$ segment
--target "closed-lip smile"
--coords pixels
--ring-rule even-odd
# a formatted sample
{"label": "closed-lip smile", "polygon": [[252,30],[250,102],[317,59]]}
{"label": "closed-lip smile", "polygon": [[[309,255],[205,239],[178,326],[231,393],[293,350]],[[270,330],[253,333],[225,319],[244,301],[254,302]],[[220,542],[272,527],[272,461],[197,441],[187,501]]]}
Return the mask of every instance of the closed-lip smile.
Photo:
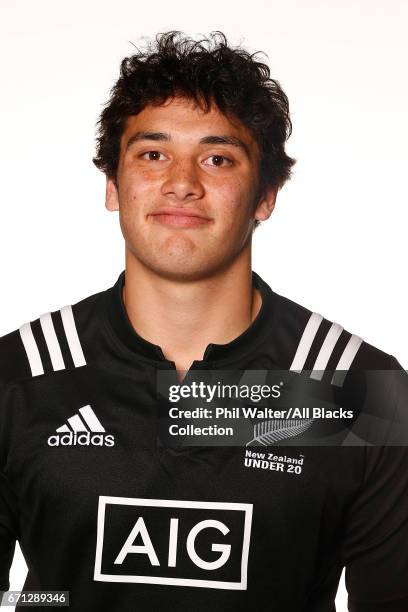
{"label": "closed-lip smile", "polygon": [[149,214],[156,216],[157,215],[170,215],[183,216],[196,217],[201,218],[207,220],[211,220],[203,214],[198,210],[185,208],[167,207],[165,208],[161,208],[154,212]]}
{"label": "closed-lip smile", "polygon": [[200,211],[196,209],[189,208],[163,207],[165,208],[160,208],[150,214],[155,222],[168,227],[179,228],[194,228],[206,226],[207,224],[213,220],[206,216]]}

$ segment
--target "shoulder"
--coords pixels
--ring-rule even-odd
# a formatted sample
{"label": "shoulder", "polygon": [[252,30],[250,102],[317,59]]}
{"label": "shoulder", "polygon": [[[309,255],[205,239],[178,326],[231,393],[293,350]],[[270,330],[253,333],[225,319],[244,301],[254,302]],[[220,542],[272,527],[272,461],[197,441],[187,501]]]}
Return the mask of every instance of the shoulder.
{"label": "shoulder", "polygon": [[92,355],[92,339],[99,327],[102,310],[102,300],[107,291],[102,291],[84,298],[73,304],[67,304],[55,310],[47,312],[29,321],[24,322],[16,329],[0,337],[0,386],[6,384],[44,375],[67,369],[75,368],[87,365],[89,359]]}
{"label": "shoulder", "polygon": [[276,303],[276,313],[274,319],[275,334],[278,338],[286,363],[281,365],[288,369],[299,372],[305,370],[311,370],[313,378],[318,378],[325,371],[339,371],[335,378],[340,383],[348,370],[377,370],[402,369],[395,357],[378,347],[372,344],[356,331],[347,329],[340,322],[334,321],[320,313],[305,307],[282,295],[275,294],[277,298]]}
{"label": "shoulder", "polygon": [[286,347],[282,353],[287,361],[280,368],[299,374],[303,392],[336,406],[348,407],[356,411],[357,418],[344,444],[360,444],[364,441],[374,445],[389,444],[395,446],[407,446],[408,425],[408,374],[394,356],[374,345],[353,330],[345,329],[341,323],[334,321],[283,296],[279,296],[277,307],[277,314],[274,318],[275,333],[280,337],[279,344]]}

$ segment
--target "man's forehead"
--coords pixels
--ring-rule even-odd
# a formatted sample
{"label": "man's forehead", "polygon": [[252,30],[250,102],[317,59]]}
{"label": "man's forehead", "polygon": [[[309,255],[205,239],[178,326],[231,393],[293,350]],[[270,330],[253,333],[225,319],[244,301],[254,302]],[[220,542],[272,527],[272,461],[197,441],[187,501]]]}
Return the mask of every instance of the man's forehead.
{"label": "man's forehead", "polygon": [[208,111],[199,106],[193,99],[176,97],[159,104],[147,104],[140,113],[127,117],[122,136],[122,142],[126,146],[128,140],[137,132],[159,132],[170,135],[185,134],[198,139],[211,135],[227,135],[239,137],[249,146],[256,144],[249,129],[235,117],[222,113],[213,102]]}

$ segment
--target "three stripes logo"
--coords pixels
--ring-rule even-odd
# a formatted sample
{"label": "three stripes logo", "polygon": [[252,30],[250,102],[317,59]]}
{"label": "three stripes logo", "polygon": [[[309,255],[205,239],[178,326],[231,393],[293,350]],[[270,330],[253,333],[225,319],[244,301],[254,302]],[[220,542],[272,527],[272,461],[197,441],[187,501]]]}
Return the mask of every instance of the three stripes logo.
{"label": "three stripes logo", "polygon": [[49,446],[114,446],[115,441],[113,434],[106,434],[105,429],[90,406],[88,405],[79,408],[78,412],[67,419],[67,423],[55,429],[57,433],[49,436],[47,442]]}
{"label": "three stripes logo", "polygon": [[[345,332],[342,326],[336,323],[332,323],[327,331],[316,358],[310,365],[311,372],[309,377],[316,380],[321,380],[326,369],[337,347],[343,338],[348,338],[347,342],[344,347],[341,347],[341,352],[337,362],[333,367],[334,372],[330,383],[339,387],[343,386],[346,375],[363,341],[359,336]],[[295,355],[292,363],[289,369],[300,374],[305,367],[315,346],[315,342],[317,338],[319,330],[323,328],[324,318],[320,314],[313,312],[310,316],[302,335]]]}
{"label": "three stripes logo", "polygon": [[64,369],[72,365],[76,368],[86,365],[86,361],[78,334],[73,312],[72,306],[68,305],[53,313],[47,312],[34,321],[26,323],[19,328],[20,335],[33,377]]}

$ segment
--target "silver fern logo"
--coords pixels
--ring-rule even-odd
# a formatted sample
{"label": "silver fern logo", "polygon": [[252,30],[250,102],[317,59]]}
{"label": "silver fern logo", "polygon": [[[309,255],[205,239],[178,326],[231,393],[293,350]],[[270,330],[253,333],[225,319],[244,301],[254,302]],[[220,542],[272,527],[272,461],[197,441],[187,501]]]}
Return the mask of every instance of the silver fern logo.
{"label": "silver fern logo", "polygon": [[282,440],[300,435],[309,429],[315,420],[312,418],[310,419],[303,419],[285,420],[279,419],[269,420],[257,423],[253,426],[253,437],[250,441],[246,443],[246,446],[257,445],[261,445],[265,446],[274,444]]}

